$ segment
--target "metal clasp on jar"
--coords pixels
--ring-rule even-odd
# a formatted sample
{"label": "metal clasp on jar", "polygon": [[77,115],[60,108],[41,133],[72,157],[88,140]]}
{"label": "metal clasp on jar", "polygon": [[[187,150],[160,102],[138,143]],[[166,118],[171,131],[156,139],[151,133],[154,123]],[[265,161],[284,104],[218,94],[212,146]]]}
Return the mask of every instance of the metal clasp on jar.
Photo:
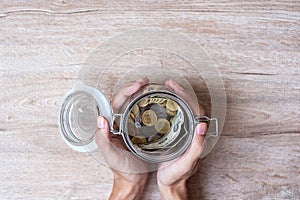
{"label": "metal clasp on jar", "polygon": [[[123,120],[123,114],[113,114],[113,116],[110,129],[111,129],[111,132],[116,135],[121,135],[121,131],[123,130],[122,128],[123,124],[122,126],[123,122],[122,124]],[[119,126],[119,130],[116,130],[114,127],[114,125],[118,125]]]}
{"label": "metal clasp on jar", "polygon": [[203,122],[208,124],[208,128],[211,124],[211,122],[215,122],[214,123],[215,130],[212,132],[208,132],[207,135],[210,136],[217,137],[219,136],[219,132],[218,119],[216,118],[210,118],[206,116],[199,116],[195,117],[195,122],[197,126],[199,123],[203,123]]}

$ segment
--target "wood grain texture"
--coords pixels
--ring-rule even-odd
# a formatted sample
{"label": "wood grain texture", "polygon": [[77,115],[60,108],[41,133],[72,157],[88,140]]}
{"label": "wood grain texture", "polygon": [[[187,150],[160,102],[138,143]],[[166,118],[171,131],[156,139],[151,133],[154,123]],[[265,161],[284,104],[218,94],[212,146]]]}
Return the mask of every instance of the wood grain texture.
{"label": "wood grain texture", "polygon": [[[107,199],[112,185],[112,173],[87,154],[75,152],[68,148],[60,138],[57,125],[57,116],[58,108],[64,95],[72,86],[80,70],[80,66],[93,50],[103,42],[113,36],[135,28],[150,27],[160,27],[176,31],[190,38],[206,49],[222,73],[228,100],[226,123],[220,140],[215,148],[203,162],[202,168],[198,172],[189,182],[190,199],[300,199],[300,51],[300,1],[239,1],[235,0],[191,1],[67,1],[40,1],[0,1],[0,110],[0,163],[0,199]],[[145,191],[145,199],[159,199],[154,173],[150,178]],[[200,96],[204,92],[199,89],[197,92]]]}

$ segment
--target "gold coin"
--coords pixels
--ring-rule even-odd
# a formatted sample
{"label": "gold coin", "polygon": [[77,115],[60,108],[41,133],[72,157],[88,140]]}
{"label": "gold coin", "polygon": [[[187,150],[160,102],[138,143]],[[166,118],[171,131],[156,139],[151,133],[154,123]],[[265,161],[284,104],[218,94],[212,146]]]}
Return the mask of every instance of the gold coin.
{"label": "gold coin", "polygon": [[133,121],[135,118],[135,114],[134,116],[133,112],[130,112],[130,116]]}
{"label": "gold coin", "polygon": [[136,127],[134,121],[132,119],[128,119],[127,125],[128,135],[133,136],[137,135],[136,134]]}
{"label": "gold coin", "polygon": [[132,113],[134,114],[134,117],[137,117],[139,114],[140,113],[139,108],[137,104],[135,104],[132,109]]}
{"label": "gold coin", "polygon": [[160,106],[165,107],[167,103],[167,101],[164,101],[157,104]]}
{"label": "gold coin", "polygon": [[161,118],[159,120],[158,118],[156,125],[155,123],[155,128],[159,133],[164,134],[168,132],[170,128],[170,123],[167,119]]}
{"label": "gold coin", "polygon": [[151,110],[146,110],[142,115],[142,121],[144,125],[149,126],[153,126],[157,121],[157,116],[155,112]]}
{"label": "gold coin", "polygon": [[131,140],[133,144],[143,144],[147,143],[147,141],[145,137],[136,136],[131,139]]}
{"label": "gold coin", "polygon": [[163,103],[167,100],[165,98],[155,97],[151,98],[150,98],[148,102],[148,104],[155,104],[153,103],[158,104]]}
{"label": "gold coin", "polygon": [[149,99],[145,98],[147,99],[143,99],[139,101],[138,105],[141,107],[146,107],[148,105]]}
{"label": "gold coin", "polygon": [[166,111],[169,116],[175,116],[177,113],[177,111],[172,111],[168,109]]}
{"label": "gold coin", "polygon": [[168,99],[166,104],[166,108],[171,111],[177,111],[178,109],[178,105],[175,101]]}

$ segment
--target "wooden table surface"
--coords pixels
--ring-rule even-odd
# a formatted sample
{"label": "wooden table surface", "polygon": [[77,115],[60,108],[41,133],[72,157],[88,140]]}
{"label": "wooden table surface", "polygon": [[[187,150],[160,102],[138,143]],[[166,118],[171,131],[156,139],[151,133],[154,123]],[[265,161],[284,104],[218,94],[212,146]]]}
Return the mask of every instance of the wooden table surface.
{"label": "wooden table surface", "polygon": [[[86,153],[79,153],[72,150],[62,141],[58,130],[57,117],[58,109],[64,95],[73,85],[80,70],[79,65],[84,62],[91,52],[102,43],[113,36],[136,28],[149,27],[160,27],[181,33],[205,48],[221,72],[225,85],[228,103],[225,126],[219,141],[213,151],[203,161],[202,167],[189,182],[190,199],[300,199],[300,26],[300,2],[296,0],[274,1],[238,1],[234,0],[190,1],[97,1],[93,0],[85,1],[14,1],[2,0],[0,4],[0,92],[0,135],[0,199],[107,199],[112,186],[112,173]],[[150,177],[143,199],[159,199],[154,172]]]}

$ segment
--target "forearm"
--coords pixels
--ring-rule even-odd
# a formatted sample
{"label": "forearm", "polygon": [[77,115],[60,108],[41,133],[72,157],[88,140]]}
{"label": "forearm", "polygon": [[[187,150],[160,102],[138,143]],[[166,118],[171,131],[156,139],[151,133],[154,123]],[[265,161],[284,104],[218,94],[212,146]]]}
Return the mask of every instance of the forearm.
{"label": "forearm", "polygon": [[112,192],[110,196],[109,200],[138,200],[141,198],[145,185],[145,183],[138,184],[134,184],[129,182],[125,180],[118,179],[114,179],[114,182]]}
{"label": "forearm", "polygon": [[179,183],[177,183],[171,186],[167,186],[160,184],[159,183],[159,188],[161,200],[186,200],[188,199],[187,192],[186,183],[187,182],[183,181]]}

